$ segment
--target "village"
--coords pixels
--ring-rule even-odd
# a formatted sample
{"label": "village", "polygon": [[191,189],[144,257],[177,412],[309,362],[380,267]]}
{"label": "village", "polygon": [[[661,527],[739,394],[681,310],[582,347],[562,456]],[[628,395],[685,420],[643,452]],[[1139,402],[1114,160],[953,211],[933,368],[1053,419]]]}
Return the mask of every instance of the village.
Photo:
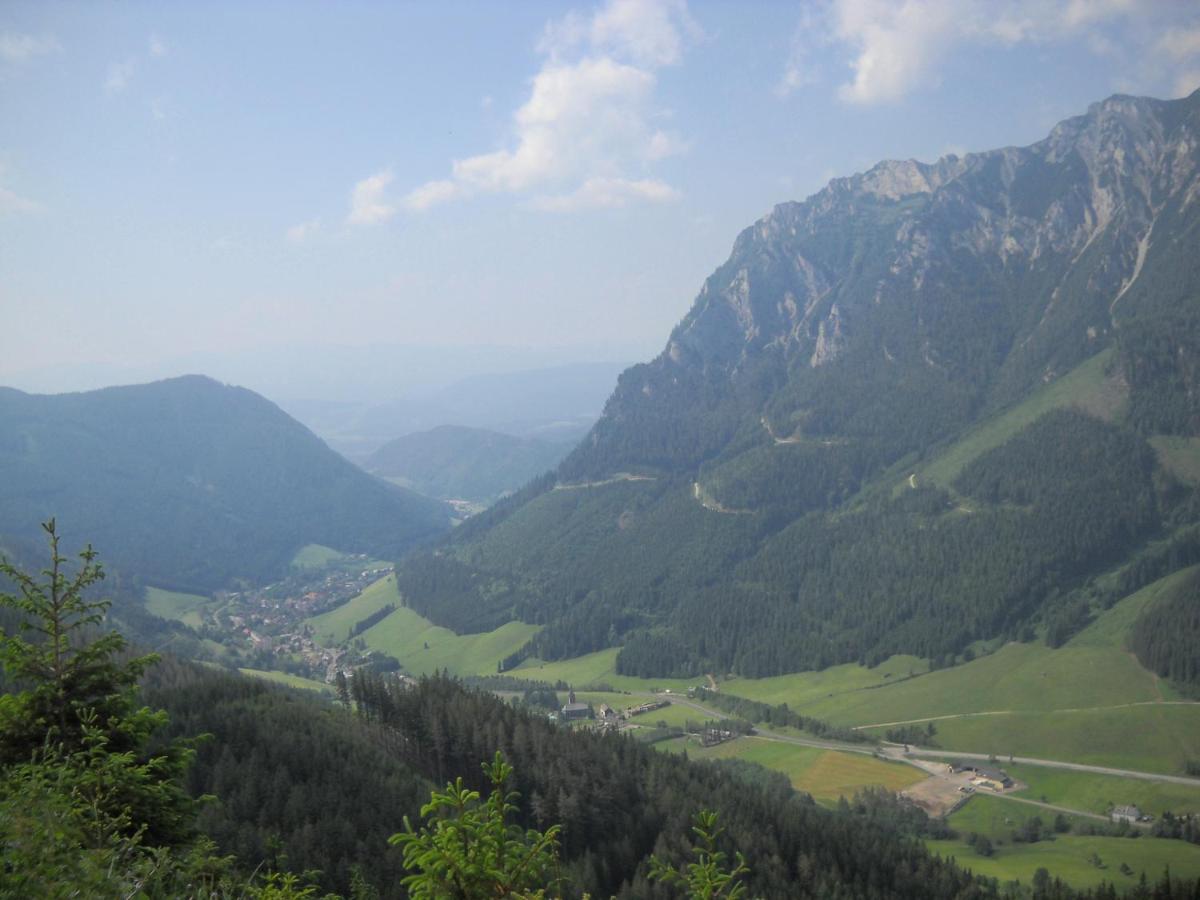
{"label": "village", "polygon": [[287,578],[261,588],[216,594],[202,629],[205,635],[237,650],[249,652],[256,667],[277,669],[321,681],[332,682],[340,670],[350,670],[365,663],[369,654],[361,647],[326,647],[317,642],[313,630],[304,620],[341,606],[391,570],[390,565],[361,554],[335,559],[318,568],[297,570]]}

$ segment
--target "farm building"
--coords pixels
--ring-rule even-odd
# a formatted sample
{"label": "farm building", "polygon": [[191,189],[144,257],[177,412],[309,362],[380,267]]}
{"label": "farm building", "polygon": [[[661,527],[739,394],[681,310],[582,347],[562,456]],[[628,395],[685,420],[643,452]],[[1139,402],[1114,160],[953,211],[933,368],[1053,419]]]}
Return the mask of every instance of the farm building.
{"label": "farm building", "polygon": [[1120,805],[1113,808],[1110,814],[1112,822],[1119,822],[1123,821],[1135,823],[1141,820],[1143,814],[1136,805]]}
{"label": "farm building", "polygon": [[587,703],[572,702],[565,705],[561,708],[561,718],[565,721],[577,719],[588,719],[591,715],[591,709]]}

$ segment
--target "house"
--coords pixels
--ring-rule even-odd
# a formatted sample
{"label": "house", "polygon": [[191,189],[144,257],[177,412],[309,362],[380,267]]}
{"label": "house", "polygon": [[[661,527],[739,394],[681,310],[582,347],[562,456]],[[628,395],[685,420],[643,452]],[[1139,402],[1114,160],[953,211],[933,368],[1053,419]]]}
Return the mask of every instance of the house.
{"label": "house", "polygon": [[1123,821],[1131,823],[1135,823],[1141,820],[1143,815],[1139,808],[1135,805],[1121,805],[1113,807],[1110,815],[1112,822],[1119,822]]}
{"label": "house", "polygon": [[587,703],[571,702],[561,707],[561,719],[565,721],[590,718],[591,714],[591,709]]}
{"label": "house", "polygon": [[1001,770],[971,763],[961,763],[954,767],[954,772],[969,772],[974,774],[970,781],[975,786],[997,791],[1001,791],[1012,787],[1014,782],[1011,777]]}

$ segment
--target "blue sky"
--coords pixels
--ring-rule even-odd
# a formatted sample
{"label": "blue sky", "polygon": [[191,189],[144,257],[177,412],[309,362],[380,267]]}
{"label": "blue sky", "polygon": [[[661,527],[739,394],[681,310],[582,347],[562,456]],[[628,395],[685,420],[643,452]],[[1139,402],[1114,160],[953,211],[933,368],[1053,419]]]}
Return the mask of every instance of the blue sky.
{"label": "blue sky", "polygon": [[1116,91],[1174,98],[1200,86],[1200,4],[1119,0],[830,0],[822,2],[395,3],[9,3],[0,8],[0,382],[23,386],[27,370],[79,363],[146,364],[168,374],[179,358],[217,351],[255,353],[301,345],[519,345],[588,358],[635,359],[654,355],[739,232],[778,202],[805,197],[834,176],[861,170],[884,158],[921,158],[1037,141],[1059,120]]}

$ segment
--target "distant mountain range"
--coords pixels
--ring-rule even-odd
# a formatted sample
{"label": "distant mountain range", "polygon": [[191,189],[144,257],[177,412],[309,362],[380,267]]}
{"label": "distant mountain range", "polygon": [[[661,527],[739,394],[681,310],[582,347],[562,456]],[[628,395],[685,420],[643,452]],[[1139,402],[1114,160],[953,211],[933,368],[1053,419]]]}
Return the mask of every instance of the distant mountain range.
{"label": "distant mountain range", "polygon": [[279,576],[301,545],[316,543],[388,558],[449,528],[449,515],[443,504],[376,479],[340,457],[303,426],[258,394],[195,375],[155,383],[75,394],[35,395],[0,388],[0,540],[21,545],[36,537],[40,521],[56,516],[66,549],[91,541],[107,564],[161,586],[208,591],[242,578],[260,580]]}
{"label": "distant mountain range", "polygon": [[428,431],[408,435],[387,443],[364,461],[362,465],[368,471],[427,495],[443,499],[463,499],[481,503],[489,503],[554,468],[572,449],[573,444],[512,436],[488,430],[446,425]]}
{"label": "distant mountain range", "polygon": [[400,587],[419,612],[458,631],[487,629],[513,617],[548,624],[522,654],[556,659],[620,643],[620,671],[650,675],[732,671],[759,676],[905,652],[952,663],[979,642],[1007,639],[1061,641],[1122,591],[1200,556],[1200,92],[1177,102],[1115,96],[1062,123],[1036,145],[944,158],[935,163],[883,162],[864,174],[835,180],[804,202],[782,204],[740,235],[656,360],[624,371],[597,424],[558,470],[454,531],[434,552],[415,554],[398,571]]}
{"label": "distant mountain range", "polygon": [[625,364],[612,362],[570,364],[515,371],[501,371],[473,374],[442,387],[413,390],[392,401],[372,403],[291,400],[282,405],[307,424],[334,448],[359,463],[390,440],[445,425],[480,428],[512,435],[572,443],[583,437],[599,417],[603,406]]}

